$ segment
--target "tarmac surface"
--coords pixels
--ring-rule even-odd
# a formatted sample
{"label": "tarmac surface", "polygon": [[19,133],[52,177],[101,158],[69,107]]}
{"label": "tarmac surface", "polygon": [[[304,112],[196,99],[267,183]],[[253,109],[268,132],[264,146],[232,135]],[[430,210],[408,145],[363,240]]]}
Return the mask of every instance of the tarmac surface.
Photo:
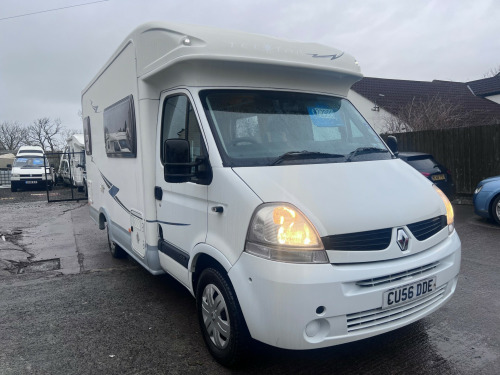
{"label": "tarmac surface", "polygon": [[[0,187],[0,375],[15,374],[216,374],[233,373],[215,362],[206,350],[196,319],[195,300],[187,290],[168,275],[152,276],[131,259],[117,260],[110,257],[105,234],[89,217],[86,202],[65,202],[47,203],[45,192],[31,191],[14,193]],[[455,205],[457,230],[462,241],[462,266],[456,293],[449,303],[432,315],[404,328],[369,339],[329,348],[309,351],[289,351],[256,344],[250,361],[237,371],[244,374],[332,374],[497,374],[500,367],[500,239],[500,226],[475,216],[471,205]]]}

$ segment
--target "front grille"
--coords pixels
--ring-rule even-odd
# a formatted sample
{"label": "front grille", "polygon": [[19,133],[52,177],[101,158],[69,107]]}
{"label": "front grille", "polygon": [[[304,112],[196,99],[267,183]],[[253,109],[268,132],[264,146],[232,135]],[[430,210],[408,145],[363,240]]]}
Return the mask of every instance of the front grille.
{"label": "front grille", "polygon": [[356,285],[362,287],[372,287],[376,286],[390,283],[409,277],[420,275],[425,273],[438,267],[439,262],[436,262],[420,267],[415,268],[401,272],[393,274],[375,278],[367,279],[356,282]]}
{"label": "front grille", "polygon": [[322,237],[323,244],[326,250],[362,251],[379,250],[385,249],[390,245],[392,232],[392,228],[376,230],[336,235]]}
{"label": "front grille", "polygon": [[447,220],[446,216],[442,215],[441,216],[411,224],[406,225],[410,230],[417,240],[422,241],[427,239],[434,235],[447,226]]}
{"label": "front grille", "polygon": [[37,178],[42,178],[42,174],[20,174],[20,177],[25,178],[32,178],[30,177]]}
{"label": "front grille", "polygon": [[381,328],[402,319],[409,318],[427,309],[430,309],[439,303],[444,296],[446,288],[445,284],[433,293],[428,295],[425,297],[404,305],[386,309],[379,308],[358,313],[348,314],[347,316],[347,329],[348,333],[357,333],[374,328]]}

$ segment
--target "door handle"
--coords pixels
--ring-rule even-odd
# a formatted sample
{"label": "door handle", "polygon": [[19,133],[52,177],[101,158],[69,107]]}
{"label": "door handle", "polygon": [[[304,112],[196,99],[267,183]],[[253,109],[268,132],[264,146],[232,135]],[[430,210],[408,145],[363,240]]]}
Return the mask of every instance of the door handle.
{"label": "door handle", "polygon": [[160,201],[162,200],[163,192],[162,188],[156,185],[154,191],[155,199]]}
{"label": "door handle", "polygon": [[212,212],[219,213],[223,213],[224,210],[222,206],[214,206],[211,208]]}

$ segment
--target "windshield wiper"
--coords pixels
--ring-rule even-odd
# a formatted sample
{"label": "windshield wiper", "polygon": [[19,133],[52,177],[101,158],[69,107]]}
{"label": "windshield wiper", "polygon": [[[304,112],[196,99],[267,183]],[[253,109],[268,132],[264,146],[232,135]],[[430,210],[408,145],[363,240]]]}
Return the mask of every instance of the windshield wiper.
{"label": "windshield wiper", "polygon": [[381,148],[371,147],[360,147],[348,154],[345,161],[349,162],[356,156],[360,154],[377,153],[384,153],[389,152],[389,150]]}
{"label": "windshield wiper", "polygon": [[332,158],[337,158],[342,157],[343,159],[346,155],[339,154],[335,154],[319,152],[303,150],[304,151],[293,151],[287,152],[281,155],[269,165],[275,165],[279,164],[285,160],[311,159]]}

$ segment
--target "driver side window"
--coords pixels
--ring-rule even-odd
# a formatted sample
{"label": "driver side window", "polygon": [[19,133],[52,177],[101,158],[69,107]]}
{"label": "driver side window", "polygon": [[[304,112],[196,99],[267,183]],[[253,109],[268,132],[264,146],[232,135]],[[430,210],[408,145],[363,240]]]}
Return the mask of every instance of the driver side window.
{"label": "driver side window", "polygon": [[[162,147],[167,139],[186,139],[189,143],[190,160],[193,162],[199,157],[207,155],[202,133],[193,108],[188,98],[184,95],[177,95],[166,98],[163,105],[162,125],[161,134],[161,142]],[[165,163],[163,152],[161,152],[161,163]],[[193,178],[193,182],[197,182],[197,178]]]}
{"label": "driver side window", "polygon": [[[178,95],[166,99],[164,103],[162,125],[162,146],[167,139],[184,139],[189,140],[191,160],[195,160],[199,156],[205,155],[202,145],[204,144],[202,134],[192,106],[187,97],[183,95]],[[164,162],[162,154],[162,162]]]}

